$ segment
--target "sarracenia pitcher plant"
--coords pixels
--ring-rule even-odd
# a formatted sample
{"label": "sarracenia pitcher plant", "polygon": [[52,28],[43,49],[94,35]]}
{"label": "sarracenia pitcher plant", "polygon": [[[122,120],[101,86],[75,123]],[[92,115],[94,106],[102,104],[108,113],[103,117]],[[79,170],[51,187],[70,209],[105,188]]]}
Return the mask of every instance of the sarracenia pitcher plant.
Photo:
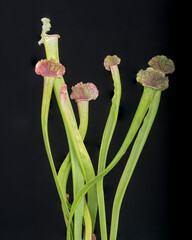
{"label": "sarracenia pitcher plant", "polygon": [[[51,27],[49,18],[42,18],[43,23],[40,44],[44,44],[46,55],[46,59],[40,61],[36,64],[35,69],[36,73],[43,76],[44,81],[41,116],[41,121],[43,137],[48,158],[61,203],[64,219],[67,229],[66,240],[91,240],[96,239],[96,235],[94,234],[97,212],[98,211],[100,227],[101,240],[117,240],[118,227],[120,211],[124,195],[138,160],[146,141],[154,121],[159,105],[161,96],[161,92],[168,88],[169,81],[167,75],[173,72],[175,68],[173,61],[162,55],[154,57],[149,61],[149,67],[145,70],[140,70],[137,75],[136,80],[143,85],[143,93],[131,124],[128,130],[125,138],[117,153],[106,167],[106,162],[110,145],[116,125],[118,117],[121,95],[121,81],[118,66],[121,60],[116,55],[108,56],[104,59],[104,65],[105,69],[111,72],[114,88],[114,93],[110,110],[101,141],[98,162],[97,174],[93,167],[91,159],[84,144],[84,139],[87,131],[89,116],[89,101],[97,99],[99,92],[96,86],[92,83],[85,83],[81,82],[72,87],[72,91],[69,98],[68,88],[64,80],[65,68],[59,61],[58,39],[61,37],[57,34],[51,35],[47,34]],[[58,173],[56,170],[51,150],[48,131],[48,119],[51,96],[54,92],[61,113],[69,147],[69,151],[60,167]],[[110,235],[108,236],[106,217],[105,201],[103,183],[104,178],[115,166],[121,159],[130,145],[134,138],[135,139],[126,165],[119,182],[114,199],[111,218]],[[73,199],[69,198],[67,191],[67,184],[70,171],[72,173],[73,191]],[[72,107],[70,98],[76,101],[79,115],[79,127]]]}

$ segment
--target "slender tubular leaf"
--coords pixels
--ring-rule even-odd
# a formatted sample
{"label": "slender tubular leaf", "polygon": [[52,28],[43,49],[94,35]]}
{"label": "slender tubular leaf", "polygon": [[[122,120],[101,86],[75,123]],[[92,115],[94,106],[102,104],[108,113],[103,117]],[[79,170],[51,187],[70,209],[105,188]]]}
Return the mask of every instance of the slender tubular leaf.
{"label": "slender tubular leaf", "polygon": [[[66,157],[59,170],[58,175],[58,179],[61,185],[61,187],[66,204],[65,209],[66,209],[68,201],[66,193],[67,195],[66,189],[68,177],[71,170],[71,163],[70,154],[68,153]],[[57,78],[54,83],[54,90],[58,105],[61,113],[62,113],[62,108],[60,104],[60,96],[59,94],[60,86],[62,86],[64,82],[64,79],[62,78]],[[69,99],[68,93],[67,92],[67,97],[68,105],[71,110],[71,113],[73,117],[73,118],[75,122],[75,117],[73,111],[70,100]],[[64,216],[66,219],[65,213],[64,211]],[[64,129],[66,130],[67,133],[68,131],[68,129]],[[70,141],[70,139],[67,140]],[[64,206],[61,207],[64,208]],[[68,214],[66,215],[68,216]],[[68,217],[66,218],[68,219]]]}
{"label": "slender tubular leaf", "polygon": [[[89,101],[77,101],[78,109],[80,120],[79,131],[81,135],[83,140],[84,140],[87,130],[88,125],[89,107]],[[89,210],[86,200],[85,202],[84,213],[85,231],[85,240],[92,240],[92,231],[93,233],[92,226],[92,221]]]}
{"label": "slender tubular leaf", "polygon": [[[70,148],[70,156],[72,165],[72,169],[73,187],[73,191],[74,201],[75,199],[77,194],[83,186],[84,184],[84,179],[78,159],[72,145]],[[75,212],[74,219],[74,240],[82,239],[82,228],[84,209],[84,199],[82,199],[77,208]]]}
{"label": "slender tubular leaf", "polygon": [[122,145],[115,157],[107,167],[93,179],[86,183],[86,184],[80,191],[77,195],[76,199],[72,204],[70,213],[69,222],[69,224],[72,220],[73,215],[78,205],[81,200],[90,189],[96,184],[107,174],[111,171],[120,160],[125,153],[130,144],[135,136],[141,124],[150,105],[155,95],[156,91],[157,90],[151,89],[153,88],[144,87],[144,90],[141,99],[134,117],[128,132]]}
{"label": "slender tubular leaf", "polygon": [[[77,102],[79,115],[80,120],[79,131],[81,135],[83,140],[84,140],[87,131],[88,123],[89,101],[79,101]],[[71,167],[70,154],[68,154],[61,166],[59,170],[58,175],[59,180],[62,187],[62,190],[65,196],[66,196],[67,192],[66,191],[66,187],[69,173],[71,169]],[[92,231],[92,222],[90,216],[89,209],[85,209],[84,211],[85,231],[85,239],[91,239]],[[85,208],[88,208],[86,201],[85,203]],[[91,230],[91,234],[90,232]]]}
{"label": "slender tubular leaf", "polygon": [[[71,163],[70,156],[69,153],[63,162],[62,165],[59,170],[58,175],[58,180],[60,184],[64,199],[65,199],[67,212],[69,212],[71,207],[71,206],[68,201],[67,197],[67,193],[66,189],[67,187],[67,183],[70,171],[71,171]],[[64,218],[66,223],[68,222],[68,218],[65,213],[63,204],[62,203],[62,207]],[[67,223],[66,226],[67,228]]]}
{"label": "slender tubular leaf", "polygon": [[[73,195],[75,200],[76,196],[76,195],[81,188],[83,187],[84,183],[84,179],[78,159],[76,153],[74,149],[74,146],[71,140],[72,139],[68,137],[68,141],[70,150],[70,156],[72,169],[73,187]],[[82,228],[84,209],[84,200],[83,198],[77,209],[76,210],[74,218],[74,239],[77,240],[82,238]],[[64,113],[67,108],[68,112],[71,111],[68,109],[67,102],[66,93],[67,87],[65,84],[60,90],[60,101],[62,104],[62,108],[64,111]],[[66,126],[67,122],[66,124],[65,122],[65,128]]]}
{"label": "slender tubular leaf", "polygon": [[127,163],[125,167],[124,171],[121,177],[116,193],[114,200],[112,214],[111,226],[110,235],[110,240],[115,240],[117,239],[117,235],[119,219],[120,210],[121,206],[127,187],[132,175],[138,160],[143,148],[148,136],[154,121],[159,105],[161,93],[161,91],[157,91],[153,100],[149,108],[149,112],[147,114],[145,118],[142,126],[140,129],[134,144]]}
{"label": "slender tubular leaf", "polygon": [[71,170],[71,165],[70,154],[68,153],[61,166],[58,173],[58,180],[60,184],[62,192],[63,192],[63,197],[64,195],[66,202],[67,200],[67,190],[66,192],[68,177]]}
{"label": "slender tubular leaf", "polygon": [[[86,182],[87,182],[92,179],[95,175],[93,167],[90,159],[86,149],[83,143],[83,141],[80,134],[76,124],[77,123],[73,121],[73,118],[69,109],[65,101],[60,101],[62,112],[61,112],[64,119],[65,128],[69,130],[67,131],[66,131],[68,135],[69,147],[72,141],[73,146],[79,162]],[[88,205],[92,220],[92,224],[96,224],[95,223],[97,208],[97,201],[96,189],[91,189],[88,193]],[[70,235],[69,238],[70,240]]]}
{"label": "slender tubular leaf", "polygon": [[[51,151],[49,139],[48,134],[48,117],[50,102],[51,97],[52,93],[53,83],[55,78],[53,77],[44,77],[44,85],[43,94],[42,105],[41,116],[42,132],[46,150],[53,175],[54,179],[57,189],[59,196],[61,200],[63,210],[65,217],[66,224],[68,224],[69,213],[65,198],[62,191],[57,177],[57,173],[55,167]],[[71,231],[71,226],[70,229]]]}
{"label": "slender tubular leaf", "polygon": [[[71,165],[70,154],[68,153],[61,166],[58,173],[58,177],[63,193],[64,196],[68,195],[67,194],[66,187],[67,189],[67,182],[69,174],[71,170]],[[87,131],[88,123],[88,118],[89,106],[89,102],[87,101],[83,102],[78,102],[79,116],[80,120],[79,131],[83,140],[84,140]]]}
{"label": "slender tubular leaf", "polygon": [[[118,115],[121,96],[121,84],[119,72],[118,68],[116,65],[112,67],[110,67],[114,84],[114,95],[112,99],[112,104],[109,115],[107,120],[102,139],[100,150],[98,168],[98,174],[102,172],[105,169],[107,156],[108,151],[117,121]],[[100,179],[102,180],[98,182],[97,187],[97,192],[99,211],[100,229],[101,235],[101,239],[103,240],[107,240],[107,233],[106,218],[105,203],[104,196],[103,183],[103,179]]]}
{"label": "slender tubular leaf", "polygon": [[89,108],[89,101],[77,101],[78,110],[79,114],[80,122],[79,127],[79,131],[83,140],[84,140],[87,130],[88,124]]}

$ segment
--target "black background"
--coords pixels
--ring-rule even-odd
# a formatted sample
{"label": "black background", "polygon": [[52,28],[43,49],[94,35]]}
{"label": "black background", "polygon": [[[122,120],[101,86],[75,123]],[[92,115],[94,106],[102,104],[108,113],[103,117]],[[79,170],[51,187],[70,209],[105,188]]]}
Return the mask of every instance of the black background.
{"label": "black background", "polygon": [[[100,142],[106,119],[110,108],[113,86],[110,73],[103,68],[103,61],[106,55],[117,54],[121,59],[120,69],[123,89],[119,118],[107,162],[111,160],[121,145],[132,119],[141,96],[143,87],[135,81],[138,70],[147,68],[147,63],[154,55],[163,54],[174,60],[177,70],[178,54],[178,44],[177,40],[179,31],[176,8],[176,1],[164,0],[72,1],[59,0],[35,1],[1,1],[0,5],[1,17],[1,42],[0,46],[1,72],[1,89],[0,100],[1,118],[0,159],[1,163],[0,172],[0,239],[5,240],[64,240],[66,231],[59,200],[45,151],[41,132],[40,119],[43,79],[35,74],[34,67],[38,60],[45,58],[44,47],[37,44],[40,38],[42,17],[50,17],[52,26],[51,33],[58,33],[61,37],[59,41],[60,59],[66,68],[65,80],[69,89],[78,82],[93,82],[98,88],[100,92],[99,98],[95,101],[90,103],[90,118],[88,131],[85,142],[96,170]],[[177,103],[177,90],[178,71],[170,76],[170,88],[162,93],[161,103],[157,117],[134,173],[123,202],[120,219],[118,240],[166,240],[179,239],[179,187],[177,178],[178,168],[176,149]],[[55,98],[53,97],[50,112],[49,125],[51,144],[57,170],[68,151],[63,126]],[[104,183],[106,196],[108,228],[110,224],[110,214],[116,187],[129,154],[130,149],[122,160],[105,179]],[[100,239],[98,222],[96,228],[97,239]],[[72,193],[70,182],[68,192]]]}

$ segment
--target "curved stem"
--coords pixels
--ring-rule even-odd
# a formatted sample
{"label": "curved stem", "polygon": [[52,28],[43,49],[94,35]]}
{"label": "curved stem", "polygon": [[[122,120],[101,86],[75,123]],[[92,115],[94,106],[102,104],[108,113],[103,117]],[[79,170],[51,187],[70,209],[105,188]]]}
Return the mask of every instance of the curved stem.
{"label": "curved stem", "polygon": [[[79,127],[79,131],[83,140],[84,140],[87,131],[88,123],[88,118],[89,106],[89,102],[87,101],[79,101],[77,102],[79,113],[80,123]],[[66,187],[69,173],[71,169],[71,165],[70,154],[68,154],[61,166],[58,173],[58,177],[62,187],[62,192],[63,190],[65,197],[66,195]],[[88,208],[84,210],[85,231],[85,239],[91,239],[92,231],[92,222],[90,216],[89,210],[86,201],[85,204],[85,208]],[[90,232],[91,230],[91,234]]]}
{"label": "curved stem", "polygon": [[[102,172],[105,168],[106,164],[107,156],[108,151],[117,121],[118,115],[121,96],[121,84],[119,72],[117,65],[110,67],[114,84],[114,95],[112,99],[112,105],[110,111],[104,131],[102,139],[99,157],[98,168],[98,174]],[[107,234],[106,217],[105,202],[104,198],[103,179],[100,179],[102,180],[98,182],[97,187],[97,192],[99,211],[99,217],[100,225],[101,239],[103,240],[107,240]]]}
{"label": "curved stem", "polygon": [[[68,107],[67,101],[60,101],[60,105],[62,110],[61,112],[64,122],[67,134],[69,145],[70,147],[71,143],[73,148],[72,152],[74,150],[77,157],[86,182],[90,180],[95,177],[95,174],[93,166],[89,156],[85,147],[81,136],[78,129],[75,121],[74,120],[69,108]],[[97,196],[96,189],[94,188],[88,192],[88,204],[93,226],[94,226],[96,217],[97,207],[97,200],[96,202]],[[70,230],[68,227],[68,239],[70,239]],[[71,151],[72,147],[70,150]]]}
{"label": "curved stem", "polygon": [[[80,123],[79,127],[79,131],[83,140],[84,140],[87,130],[88,124],[88,120],[89,102],[87,101],[85,101],[85,103],[80,102],[76,103],[78,104]],[[62,185],[62,190],[64,194],[65,197],[67,193],[66,191],[66,187],[69,174],[71,170],[71,165],[70,154],[68,153],[61,166],[58,173],[58,177],[61,187]]]}
{"label": "curved stem", "polygon": [[127,187],[132,175],[138,160],[143,148],[148,136],[155,118],[159,105],[161,93],[160,91],[157,91],[153,100],[149,108],[149,111],[145,118],[142,126],[139,132],[132,149],[131,153],[120,180],[116,193],[114,200],[112,214],[111,226],[110,235],[110,240],[115,240],[117,239],[117,235],[119,219],[120,210],[121,206]]}
{"label": "curved stem", "polygon": [[[67,187],[67,183],[70,171],[71,171],[71,162],[69,153],[68,153],[61,166],[58,173],[58,180],[61,187],[62,193],[63,191],[63,196],[67,204],[70,205],[68,204],[67,193],[66,189]],[[65,215],[65,211],[63,210],[64,218],[65,219],[68,217],[66,216]],[[63,209],[63,205],[62,204],[62,209]],[[69,211],[69,206],[68,209]],[[65,221],[66,223],[66,220]],[[67,224],[66,225],[67,227]]]}
{"label": "curved stem", "polygon": [[[73,192],[74,199],[75,201],[76,197],[77,194],[83,186],[84,184],[84,178],[79,162],[75,152],[73,148],[73,146],[71,146],[70,149],[70,155],[72,167],[73,188]],[[75,212],[74,219],[74,240],[77,240],[82,239],[82,228],[84,209],[84,199],[82,199],[77,208]]]}
{"label": "curved stem", "polygon": [[52,77],[44,77],[44,82],[43,97],[42,101],[41,118],[42,132],[46,150],[51,168],[58,193],[62,203],[64,213],[65,213],[66,218],[65,219],[67,225],[68,221],[69,213],[68,209],[65,198],[64,198],[59,182],[57,177],[57,173],[55,167],[51,151],[48,134],[48,117],[50,102],[52,91],[54,80],[56,78]]}
{"label": "curved stem", "polygon": [[[64,94],[64,92],[60,94],[60,101],[62,105],[62,109],[65,115],[65,119],[64,124],[65,122],[65,128],[67,128],[70,133],[67,137],[68,137],[68,140],[70,152],[70,156],[72,169],[73,187],[73,191],[74,201],[76,198],[76,196],[80,189],[83,187],[84,183],[84,177],[80,166],[80,162],[78,160],[78,156],[77,156],[74,144],[72,140],[72,136],[73,132],[72,133],[70,124],[72,120],[70,113],[70,111],[68,108],[66,96],[66,91]],[[82,228],[84,209],[84,199],[82,199],[78,206],[78,207],[75,212],[74,221],[74,240],[78,240],[82,238]]]}

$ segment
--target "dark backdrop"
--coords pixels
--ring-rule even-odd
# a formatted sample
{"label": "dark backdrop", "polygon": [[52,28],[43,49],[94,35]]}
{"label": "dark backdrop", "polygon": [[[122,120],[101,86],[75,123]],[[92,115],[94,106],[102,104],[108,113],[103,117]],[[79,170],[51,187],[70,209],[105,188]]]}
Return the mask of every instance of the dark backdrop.
{"label": "dark backdrop", "polygon": [[[145,69],[149,59],[158,54],[165,54],[174,61],[177,69],[178,49],[177,43],[178,27],[176,8],[176,1],[166,0],[141,0],[75,1],[71,0],[21,1],[1,1],[1,46],[0,56],[1,62],[1,105],[0,184],[0,240],[64,240],[66,231],[59,200],[45,151],[41,133],[40,118],[43,79],[35,74],[34,67],[36,62],[45,57],[44,47],[37,44],[41,31],[41,18],[46,16],[51,19],[52,26],[51,33],[57,33],[62,37],[59,41],[60,59],[66,68],[65,80],[69,87],[80,81],[96,83],[100,93],[98,100],[90,103],[90,121],[85,143],[90,154],[96,169],[100,141],[109,110],[113,91],[113,86],[110,73],[103,68],[103,61],[106,55],[117,54],[121,59],[120,69],[123,89],[119,119],[108,158],[108,162],[112,159],[122,143],[134,114],[142,92],[142,86],[136,83],[136,74],[141,68]],[[162,93],[162,99],[157,117],[135,171],[123,202],[120,220],[118,240],[168,240],[179,239],[179,197],[177,177],[176,139],[177,113],[176,104],[178,71],[170,76],[170,88]],[[62,123],[54,97],[51,104],[49,128],[52,148],[58,169],[68,150]],[[110,214],[115,190],[124,166],[128,157],[129,150],[124,158],[105,179],[104,183],[105,187],[108,227],[110,223]],[[99,227],[97,223],[96,234],[99,240]],[[68,192],[72,192],[70,182]]]}

